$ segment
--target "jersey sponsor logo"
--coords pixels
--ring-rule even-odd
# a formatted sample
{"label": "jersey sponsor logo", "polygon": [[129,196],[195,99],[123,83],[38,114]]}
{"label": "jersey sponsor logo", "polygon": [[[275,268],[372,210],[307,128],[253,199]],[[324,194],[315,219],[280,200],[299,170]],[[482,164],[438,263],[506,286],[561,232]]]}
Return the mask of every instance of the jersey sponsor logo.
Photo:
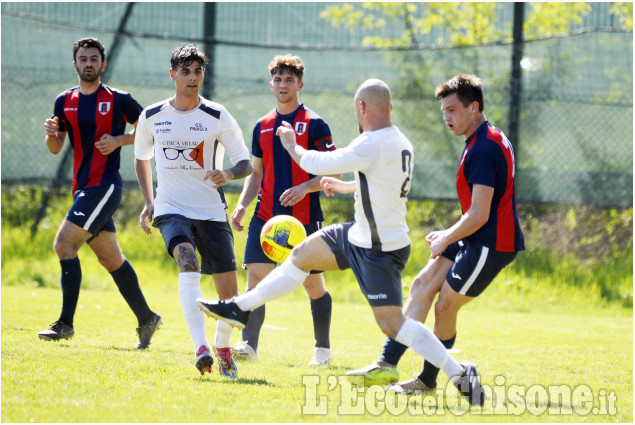
{"label": "jersey sponsor logo", "polygon": [[65,110],[63,111],[78,111],[78,108],[69,107],[67,107],[63,109]]}
{"label": "jersey sponsor logo", "polygon": [[85,216],[85,214],[81,212],[73,211],[75,212],[73,212],[75,216]]}
{"label": "jersey sponsor logo", "polygon": [[99,102],[98,105],[98,110],[100,114],[105,115],[109,113],[111,109],[111,102]]}
{"label": "jersey sponsor logo", "polygon": [[157,126],[167,126],[172,125],[172,122],[168,121],[163,121],[159,122],[156,122],[152,125]]}
{"label": "jersey sponsor logo", "polygon": [[369,294],[368,293],[367,298],[373,300],[382,299],[386,299],[388,298],[386,294],[382,293],[378,293],[380,294]]}
{"label": "jersey sponsor logo", "polygon": [[208,131],[208,129],[201,124],[203,123],[196,123],[194,126],[189,128],[191,132],[192,131]]}
{"label": "jersey sponsor logo", "polygon": [[192,150],[189,155],[203,170],[204,168],[204,155],[198,155],[199,152],[203,152],[204,150],[204,140],[199,144],[197,145],[195,149]]}
{"label": "jersey sponsor logo", "polygon": [[274,130],[273,128],[267,128],[269,129],[265,129],[261,130],[261,134],[268,132],[270,132]]}
{"label": "jersey sponsor logo", "polygon": [[299,122],[295,123],[295,130],[296,134],[301,135],[303,135],[305,132],[307,128],[307,123],[305,122]]}
{"label": "jersey sponsor logo", "polygon": [[171,128],[155,128],[154,130],[155,134],[162,134],[171,133]]}

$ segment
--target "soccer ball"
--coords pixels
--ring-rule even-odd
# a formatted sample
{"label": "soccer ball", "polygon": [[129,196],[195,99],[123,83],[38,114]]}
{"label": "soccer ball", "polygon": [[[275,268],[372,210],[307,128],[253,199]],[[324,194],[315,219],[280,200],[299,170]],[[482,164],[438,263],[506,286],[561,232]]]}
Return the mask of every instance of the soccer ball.
{"label": "soccer ball", "polygon": [[260,236],[260,243],[265,254],[272,260],[278,263],[283,262],[287,257],[293,248],[301,243],[306,237],[306,232],[301,222],[292,216],[286,215],[278,215],[267,221],[263,227]]}

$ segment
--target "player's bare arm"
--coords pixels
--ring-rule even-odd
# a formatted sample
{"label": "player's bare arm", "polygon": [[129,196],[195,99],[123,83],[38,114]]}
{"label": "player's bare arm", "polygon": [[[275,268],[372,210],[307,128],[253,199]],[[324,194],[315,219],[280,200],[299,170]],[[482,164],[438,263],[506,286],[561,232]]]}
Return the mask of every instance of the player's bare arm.
{"label": "player's bare arm", "polygon": [[327,196],[334,196],[335,192],[342,193],[340,194],[354,193],[356,190],[356,185],[355,181],[350,181],[346,182],[332,176],[326,176],[321,178],[320,183],[324,191]]}
{"label": "player's bare arm", "polygon": [[235,209],[232,214],[231,219],[231,223],[233,228],[238,231],[243,231],[244,227],[241,223],[246,211],[246,209],[257,196],[260,190],[262,180],[264,172],[264,168],[262,158],[254,157],[252,163],[253,172],[246,178],[243,189],[241,193]]}
{"label": "player's bare arm", "polygon": [[132,124],[133,128],[130,132],[122,135],[117,136],[113,136],[109,134],[105,134],[95,143],[95,147],[104,155],[108,155],[114,151],[118,148],[126,145],[130,145],[134,144],[134,139],[137,122]]}
{"label": "player's bare arm", "polygon": [[216,188],[221,187],[231,180],[243,178],[251,174],[253,170],[252,166],[249,160],[241,160],[234,166],[226,170],[217,170],[207,171],[203,181],[209,180],[213,183],[213,187]]}
{"label": "player's bare arm", "polygon": [[145,202],[144,207],[140,215],[140,226],[144,232],[148,235],[152,233],[151,229],[148,224],[153,220],[154,208],[154,201],[152,171],[149,160],[143,160],[135,159],[135,168],[137,177]]}
{"label": "player's bare arm", "polygon": [[462,215],[459,221],[451,227],[445,230],[431,232],[426,237],[426,241],[429,245],[431,249],[431,258],[436,258],[452,243],[464,238],[474,233],[484,225],[488,220],[490,212],[491,204],[494,192],[494,188],[489,186],[474,184],[472,190],[472,202],[470,208],[466,213]]}
{"label": "player's bare arm", "polygon": [[50,152],[56,155],[62,150],[64,142],[66,136],[66,132],[59,131],[59,117],[55,116],[55,117],[47,119],[44,124],[45,132],[45,142]]}

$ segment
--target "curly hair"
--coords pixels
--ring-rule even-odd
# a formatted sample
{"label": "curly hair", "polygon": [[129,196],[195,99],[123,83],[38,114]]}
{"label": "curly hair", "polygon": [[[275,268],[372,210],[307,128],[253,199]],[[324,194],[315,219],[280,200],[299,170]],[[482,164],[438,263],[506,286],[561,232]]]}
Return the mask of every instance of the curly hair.
{"label": "curly hair", "polygon": [[196,44],[189,44],[187,45],[179,46],[173,50],[171,58],[171,65],[172,69],[176,71],[179,66],[184,67],[188,66],[192,63],[196,61],[200,63],[203,68],[205,68],[205,66],[208,62],[208,58],[206,56],[199,48]]}
{"label": "curly hair", "polygon": [[85,37],[87,38],[82,38],[75,42],[73,46],[73,60],[76,61],[76,57],[77,51],[81,48],[96,48],[99,50],[102,62],[104,62],[106,58],[105,53],[105,49],[102,43],[98,39],[91,37]]}
{"label": "curly hair", "polygon": [[475,101],[479,102],[479,112],[483,112],[484,106],[482,84],[482,80],[474,74],[459,74],[447,81],[438,85],[435,91],[436,100],[442,99],[456,92],[458,98],[465,107]]}
{"label": "curly hair", "polygon": [[275,56],[268,66],[268,69],[271,75],[272,76],[278,73],[287,72],[297,77],[298,81],[302,81],[303,76],[305,69],[304,64],[300,57],[296,55],[287,54],[285,55],[279,55]]}

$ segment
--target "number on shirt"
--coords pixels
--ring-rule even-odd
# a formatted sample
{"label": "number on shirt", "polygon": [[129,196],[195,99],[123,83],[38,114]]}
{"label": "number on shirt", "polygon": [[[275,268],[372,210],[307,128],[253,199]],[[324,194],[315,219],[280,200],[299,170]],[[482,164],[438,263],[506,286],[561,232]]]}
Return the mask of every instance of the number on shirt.
{"label": "number on shirt", "polygon": [[412,153],[407,150],[402,150],[402,170],[407,176],[403,183],[401,187],[401,197],[407,197],[411,187],[411,180],[413,168],[412,159]]}

